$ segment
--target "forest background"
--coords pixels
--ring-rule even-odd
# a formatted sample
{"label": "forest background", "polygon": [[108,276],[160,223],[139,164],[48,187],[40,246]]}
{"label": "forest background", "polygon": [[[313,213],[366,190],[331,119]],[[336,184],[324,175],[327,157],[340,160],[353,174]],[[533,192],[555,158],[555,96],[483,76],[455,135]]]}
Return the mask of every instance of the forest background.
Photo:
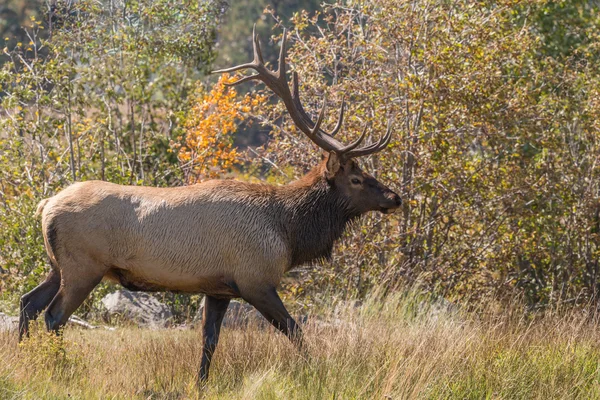
{"label": "forest background", "polygon": [[[596,1],[492,1],[392,0],[319,2],[282,0],[212,1],[160,0],[54,1],[8,0],[0,12],[0,310],[15,312],[19,296],[37,285],[49,271],[38,218],[33,217],[37,203],[74,182],[95,179],[133,185],[176,186],[218,177],[284,184],[298,178],[320,159],[320,152],[293,127],[282,106],[258,85],[229,90],[224,85],[230,77],[208,76],[208,71],[250,60],[252,25],[256,23],[266,57],[274,65],[283,27],[289,28],[289,67],[299,73],[304,105],[314,115],[327,93],[329,109],[325,126],[333,124],[344,95],[349,105],[342,140],[355,138],[364,123],[372,123],[372,141],[384,131],[389,116],[393,116],[394,136],[388,150],[362,161],[366,169],[403,195],[404,208],[392,216],[366,215],[337,245],[332,260],[291,272],[284,283],[284,297],[297,308],[309,308],[333,293],[343,299],[364,298],[375,288],[386,293],[408,286],[463,304],[497,303],[520,298],[528,311],[558,304],[597,306],[600,293],[600,68],[600,17]],[[160,295],[182,318],[195,312],[201,297],[165,293]],[[97,307],[99,298],[117,287],[103,283],[79,311],[85,315]]]}

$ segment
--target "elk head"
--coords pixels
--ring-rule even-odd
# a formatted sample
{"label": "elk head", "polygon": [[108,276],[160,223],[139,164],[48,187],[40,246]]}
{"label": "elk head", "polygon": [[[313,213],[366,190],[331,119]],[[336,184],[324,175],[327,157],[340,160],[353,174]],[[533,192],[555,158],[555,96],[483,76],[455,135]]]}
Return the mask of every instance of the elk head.
{"label": "elk head", "polygon": [[232,86],[253,80],[260,80],[283,101],[295,125],[318,146],[326,152],[326,158],[322,164],[321,171],[328,183],[346,197],[349,206],[358,214],[370,211],[380,211],[384,213],[390,213],[396,210],[401,204],[401,198],[394,192],[378,181],[372,176],[362,171],[354,159],[358,157],[370,155],[383,150],[389,143],[391,139],[391,124],[388,123],[387,131],[378,142],[358,148],[368,132],[368,124],[358,139],[350,144],[344,145],[334,137],[342,127],[345,108],[345,100],[343,100],[336,125],[330,133],[321,128],[326,108],[326,98],[315,123],[308,115],[301,104],[299,93],[298,74],[294,71],[291,91],[286,76],[286,30],[284,29],[277,71],[270,71],[265,67],[258,36],[253,28],[253,40],[254,58],[252,62],[217,71],[213,73],[224,73],[247,69],[255,70],[255,74],[243,77],[228,85]]}

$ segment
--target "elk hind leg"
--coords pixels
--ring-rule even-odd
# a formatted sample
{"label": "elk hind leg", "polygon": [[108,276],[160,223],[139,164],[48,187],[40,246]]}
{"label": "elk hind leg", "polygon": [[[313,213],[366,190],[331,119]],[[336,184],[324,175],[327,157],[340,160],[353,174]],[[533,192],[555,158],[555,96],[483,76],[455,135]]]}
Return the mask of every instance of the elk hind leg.
{"label": "elk hind leg", "polygon": [[204,300],[203,319],[203,347],[201,364],[198,378],[200,382],[204,382],[208,379],[210,364],[218,343],[222,322],[231,299],[221,299],[206,295]]}
{"label": "elk hind leg", "polygon": [[[106,269],[94,263],[89,262],[87,263],[78,263],[76,271],[81,272],[74,277],[64,272],[67,269],[62,268],[62,283],[59,290],[46,310],[45,317],[46,326],[48,330],[58,332],[61,327],[65,325],[72,313],[79,307],[92,291],[101,281]],[[68,269],[72,271],[75,269]]]}
{"label": "elk hind leg", "polygon": [[21,297],[20,303],[19,326],[19,341],[29,334],[29,324],[30,320],[35,320],[41,311],[48,306],[59,290],[61,277],[59,271],[55,269],[52,269],[44,282],[26,294]]}

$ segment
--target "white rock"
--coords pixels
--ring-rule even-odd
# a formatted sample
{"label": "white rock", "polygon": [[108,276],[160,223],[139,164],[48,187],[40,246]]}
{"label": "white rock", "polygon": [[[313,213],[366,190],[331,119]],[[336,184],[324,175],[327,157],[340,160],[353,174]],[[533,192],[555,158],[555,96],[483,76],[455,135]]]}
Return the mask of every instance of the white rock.
{"label": "white rock", "polygon": [[18,329],[18,325],[19,317],[9,316],[1,312],[0,313],[0,331],[10,331]]}
{"label": "white rock", "polygon": [[106,295],[101,301],[106,309],[105,317],[110,320],[119,319],[133,322],[137,324],[154,328],[166,327],[171,325],[173,317],[172,313],[168,306],[162,303],[152,296],[146,293],[140,292],[133,292],[126,290],[122,290]]}

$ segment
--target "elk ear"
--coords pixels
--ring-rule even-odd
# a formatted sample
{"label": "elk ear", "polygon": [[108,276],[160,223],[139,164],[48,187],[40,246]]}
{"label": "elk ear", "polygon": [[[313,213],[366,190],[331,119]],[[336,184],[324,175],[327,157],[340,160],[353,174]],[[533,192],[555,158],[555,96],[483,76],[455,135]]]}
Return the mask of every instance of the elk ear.
{"label": "elk ear", "polygon": [[339,156],[333,151],[329,153],[326,165],[326,177],[327,179],[331,179],[336,175],[339,170],[341,166]]}

